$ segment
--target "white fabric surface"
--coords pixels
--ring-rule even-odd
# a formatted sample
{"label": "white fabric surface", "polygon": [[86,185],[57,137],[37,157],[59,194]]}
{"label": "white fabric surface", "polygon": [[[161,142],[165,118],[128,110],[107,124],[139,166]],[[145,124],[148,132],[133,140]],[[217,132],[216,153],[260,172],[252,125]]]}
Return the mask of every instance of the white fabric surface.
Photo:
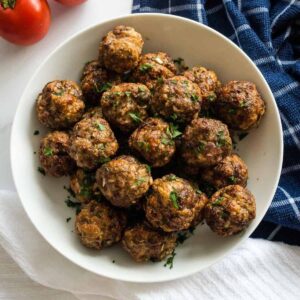
{"label": "white fabric surface", "polygon": [[47,37],[41,42],[34,46],[26,48],[17,47],[0,40],[0,146],[0,246],[0,299],[19,299],[72,300],[77,298],[82,300],[141,299],[215,299],[299,299],[300,291],[299,279],[300,275],[300,248],[266,241],[249,239],[239,248],[221,262],[202,272],[190,277],[173,282],[158,284],[132,284],[106,279],[87,272],[68,261],[48,245],[33,227],[26,215],[14,190],[9,162],[9,138],[11,122],[20,96],[31,74],[45,56],[69,35],[95,22],[130,12],[131,0],[89,0],[86,5],[70,9],[64,8],[50,1],[53,12],[53,24]]}

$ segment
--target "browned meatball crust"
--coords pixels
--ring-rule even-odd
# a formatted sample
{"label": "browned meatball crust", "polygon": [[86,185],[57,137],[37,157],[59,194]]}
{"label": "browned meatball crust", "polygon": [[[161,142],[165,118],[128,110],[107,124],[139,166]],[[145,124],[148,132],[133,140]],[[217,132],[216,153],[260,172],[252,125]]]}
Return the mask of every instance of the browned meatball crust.
{"label": "browned meatball crust", "polygon": [[86,102],[92,105],[99,105],[100,99],[102,94],[113,86],[113,85],[121,83],[121,79],[120,75],[113,73],[115,72],[108,71],[100,65],[99,61],[91,61],[85,65],[81,79],[81,86],[84,98]]}
{"label": "browned meatball crust", "polygon": [[258,91],[254,83],[246,81],[230,81],[225,85],[221,88],[218,99],[216,103],[216,112],[218,117],[231,128],[233,129],[245,131],[257,126],[265,112],[265,104]]}
{"label": "browned meatball crust", "polygon": [[233,154],[226,157],[222,160],[215,166],[212,168],[208,168],[202,169],[199,173],[201,179],[215,187],[217,189],[219,189],[229,185],[236,184],[246,187],[247,183],[248,175],[248,169],[244,161],[236,154]]}
{"label": "browned meatball crust", "polygon": [[217,77],[216,73],[214,71],[207,69],[203,67],[193,67],[193,68],[184,72],[183,75],[191,81],[195,83],[199,86],[203,102],[202,103],[202,108],[204,109],[208,109],[211,104],[212,103],[216,100],[218,91],[219,91],[221,84]]}
{"label": "browned meatball crust", "polygon": [[200,191],[201,190],[196,190],[197,198],[195,208],[195,215],[193,220],[191,224],[191,227],[195,227],[204,220],[204,211],[205,207],[209,200],[206,194]]}
{"label": "browned meatball crust", "polygon": [[95,201],[90,201],[87,205],[83,207],[79,214],[76,216],[75,227],[76,232],[82,244],[88,248],[99,249],[113,245],[121,240],[123,231],[126,225],[126,217],[125,213],[120,211],[115,208],[104,202],[99,203]]}
{"label": "browned meatball crust", "polygon": [[205,208],[205,218],[206,222],[211,229],[219,235],[224,236],[228,236],[239,233],[246,228],[255,217],[256,213],[256,208],[255,199],[249,190],[238,185],[230,185],[214,193]]}
{"label": "browned meatball crust", "polygon": [[122,155],[101,166],[97,171],[96,176],[97,186],[108,201],[115,206],[122,207],[128,207],[138,202],[140,198],[144,196],[152,183],[152,179],[149,168],[145,164],[141,164],[138,160],[131,156]]}
{"label": "browned meatball crust", "polygon": [[55,177],[70,175],[75,169],[76,165],[73,159],[69,156],[68,152],[69,144],[69,136],[67,133],[60,131],[56,131],[48,133],[41,141],[39,152],[39,156],[40,162],[42,166],[46,173]]}
{"label": "browned meatball crust", "polygon": [[115,27],[112,31],[108,32],[106,36],[103,38],[99,48],[99,59],[100,63],[104,65],[108,69],[114,71],[118,73],[124,73],[129,71],[135,68],[138,64],[144,43],[142,37],[140,33],[136,32],[134,28],[127,26],[120,25]]}
{"label": "browned meatball crust", "polygon": [[129,139],[129,146],[140,154],[154,167],[158,167],[166,165],[171,159],[176,150],[174,138],[180,133],[174,125],[170,125],[161,119],[157,118],[148,118],[145,122],[138,127],[132,134]]}
{"label": "browned meatball crust", "polygon": [[94,171],[85,170],[80,168],[71,176],[70,181],[70,187],[74,194],[76,199],[80,201],[81,202],[86,203],[94,199],[100,200],[101,198],[101,194],[99,190],[95,187],[95,182],[96,180]]}
{"label": "browned meatball crust", "polygon": [[122,241],[123,248],[129,253],[136,262],[155,261],[159,261],[163,260],[166,256],[170,255],[176,246],[176,238],[175,234],[169,233],[165,233],[151,228],[145,224],[138,224],[131,228],[125,230],[124,235]]}
{"label": "browned meatball crust", "polygon": [[173,77],[176,73],[176,67],[169,55],[163,52],[159,52],[155,53],[149,53],[142,55],[139,63],[137,67],[133,73],[133,77],[136,82],[144,83],[149,89],[153,89],[156,84],[161,84],[164,78],[168,78]]}
{"label": "browned meatball crust", "polygon": [[197,118],[192,121],[191,124],[186,127],[182,140],[181,149],[182,156],[185,162],[190,165],[203,167],[215,165],[232,152],[232,141],[227,126],[218,120],[203,118]]}
{"label": "browned meatball crust", "polygon": [[168,79],[164,79],[162,84],[158,85],[150,103],[153,112],[167,119],[172,120],[179,122],[185,123],[189,122],[198,115],[198,113],[201,107],[201,93],[198,85],[192,82],[183,76],[175,76]]}
{"label": "browned meatball crust", "polygon": [[118,143],[107,121],[104,119],[97,116],[89,118],[84,118],[74,126],[70,139],[70,148],[69,152],[71,157],[75,160],[78,166],[82,168],[92,169],[105,162],[118,151]]}
{"label": "browned meatball crust", "polygon": [[71,127],[74,124],[80,119],[84,111],[85,106],[82,100],[82,92],[79,86],[74,81],[68,80],[56,80],[46,84],[42,91],[37,98],[36,107],[37,116],[40,122],[47,127],[53,129],[62,129]]}
{"label": "browned meatball crust", "polygon": [[123,83],[118,85],[114,86],[108,91],[104,93],[101,99],[101,105],[103,113],[105,117],[109,122],[117,127],[124,132],[130,131],[136,128],[143,121],[148,117],[148,110],[151,94],[149,90],[146,86],[142,84],[130,83]]}
{"label": "browned meatball crust", "polygon": [[87,118],[98,117],[103,118],[102,108],[99,106],[97,107],[93,107],[89,109],[83,114],[82,118]]}
{"label": "browned meatball crust", "polygon": [[146,198],[145,209],[147,219],[152,226],[156,228],[160,228],[166,232],[170,232],[184,230],[190,227],[191,224],[195,217],[195,209],[197,201],[197,194],[192,185],[186,180],[178,177],[172,174],[154,180],[151,189]]}

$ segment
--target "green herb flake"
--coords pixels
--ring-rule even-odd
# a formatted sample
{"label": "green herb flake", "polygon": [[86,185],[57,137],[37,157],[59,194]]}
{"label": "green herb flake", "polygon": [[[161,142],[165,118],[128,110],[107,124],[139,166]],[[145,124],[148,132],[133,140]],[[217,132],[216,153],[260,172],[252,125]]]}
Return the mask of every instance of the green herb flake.
{"label": "green herb flake", "polygon": [[139,69],[140,71],[144,73],[145,73],[152,69],[153,67],[151,64],[147,63],[143,64],[139,67]]}
{"label": "green herb flake", "polygon": [[103,131],[106,129],[105,125],[104,125],[100,123],[96,122],[95,124],[94,122],[94,125],[98,130]]}
{"label": "green herb flake", "polygon": [[168,175],[167,179],[170,181],[176,180],[177,178],[177,176],[173,174],[169,174],[171,175]]}
{"label": "green herb flake", "polygon": [[194,234],[195,228],[196,227],[191,227],[187,230],[189,230],[190,234]]}
{"label": "green herb flake", "polygon": [[182,135],[182,131],[181,133],[178,129],[178,125],[176,125],[172,123],[170,123],[169,127],[167,129],[167,134],[172,138],[170,139],[175,139],[179,136]]}
{"label": "green herb flake", "polygon": [[116,91],[118,92],[113,92],[114,95],[121,96],[122,94],[122,92]]}
{"label": "green herb flake", "polygon": [[200,195],[204,193],[199,189],[197,189],[195,190],[196,194]]}
{"label": "green herb flake", "polygon": [[49,147],[45,147],[43,151],[44,155],[50,157],[48,156],[53,156],[53,150]]}
{"label": "green herb flake", "polygon": [[164,267],[169,267],[169,269],[172,269],[173,268],[174,258],[176,255],[175,251],[173,249],[173,251],[170,257],[168,257],[165,264],[164,263]]}
{"label": "green herb flake", "polygon": [[170,118],[174,121],[175,121],[179,118],[178,117],[174,112],[171,116],[170,114]]}
{"label": "green herb flake", "polygon": [[184,61],[184,59],[180,57],[177,58],[173,60],[174,62],[175,63],[179,65],[181,65]]}
{"label": "green herb flake", "polygon": [[39,135],[40,131],[39,133],[39,130],[35,130],[33,134],[34,135]]}
{"label": "green herb flake", "polygon": [[125,91],[125,95],[128,97],[129,97],[133,94],[129,91]]}
{"label": "green herb flake", "polygon": [[145,165],[149,174],[151,174],[151,166],[147,164]]}
{"label": "green herb flake", "polygon": [[111,159],[108,157],[101,157],[99,160],[100,163],[103,164],[109,162]]}
{"label": "green herb flake", "polygon": [[218,197],[212,204],[212,206],[219,206],[224,199],[224,197]]}
{"label": "green herb flake", "polygon": [[223,131],[219,131],[217,134],[217,140],[216,145],[217,147],[221,147],[226,145],[226,140],[224,136],[224,132]]}
{"label": "green herb flake", "polygon": [[169,137],[165,136],[161,139],[162,144],[167,145],[174,145],[174,143]]}
{"label": "green herb flake", "polygon": [[69,198],[68,197],[65,201],[65,205],[66,203],[67,207],[74,208],[81,207],[81,203],[79,202],[75,202],[73,201]]}
{"label": "green herb flake", "polygon": [[204,149],[205,151],[206,144],[204,142],[200,141],[198,144],[198,145],[196,149],[197,153],[201,153],[199,154],[203,153]]}
{"label": "green herb flake", "polygon": [[164,83],[164,79],[161,77],[160,76],[157,80],[157,83],[161,85],[162,84]]}
{"label": "green herb flake", "polygon": [[195,94],[192,94],[191,97],[190,97],[193,102],[197,102],[199,100],[199,96]]}
{"label": "green herb flake", "polygon": [[71,217],[69,217],[67,218],[66,219],[67,224],[71,219]]}
{"label": "green herb flake", "polygon": [[146,152],[150,151],[150,144],[147,142],[142,141],[138,141],[137,143],[138,145],[141,149],[146,151]]}
{"label": "green herb flake", "polygon": [[229,179],[228,180],[229,182],[234,184],[235,182],[236,184],[237,178],[235,176],[231,176],[227,178]]}
{"label": "green herb flake", "polygon": [[46,173],[44,169],[42,167],[38,167],[37,169],[39,173],[41,173],[44,177],[46,174]]}
{"label": "green herb flake", "polygon": [[230,108],[228,111],[228,113],[232,115],[236,114],[237,110],[236,108]]}
{"label": "green herb flake", "polygon": [[138,92],[140,92],[141,93],[146,91],[145,87],[141,86],[138,86]]}
{"label": "green herb flake", "polygon": [[214,93],[209,95],[205,98],[210,102],[211,102],[215,101],[217,97],[216,94],[215,95]]}
{"label": "green herb flake", "polygon": [[179,209],[178,199],[178,195],[177,195],[176,191],[172,191],[169,196],[171,201],[172,201],[173,205],[176,209]]}
{"label": "green herb flake", "polygon": [[238,136],[239,140],[241,141],[242,140],[247,136],[248,136],[249,133],[247,132],[243,132],[245,133],[240,133]]}
{"label": "green herb flake", "polygon": [[173,84],[177,84],[177,80],[172,79],[169,81]]}
{"label": "green herb flake", "polygon": [[129,115],[134,122],[137,123],[141,123],[142,121],[138,113],[129,113]]}
{"label": "green herb flake", "polygon": [[225,220],[229,218],[230,214],[228,211],[225,210],[223,211],[221,216],[223,220]]}
{"label": "green herb flake", "polygon": [[134,186],[140,186],[142,183],[146,182],[146,178],[142,177],[138,178],[134,183]]}
{"label": "green herb flake", "polygon": [[112,84],[109,82],[105,82],[107,83],[104,83],[101,87],[99,91],[100,93],[104,92],[108,90],[112,87]]}

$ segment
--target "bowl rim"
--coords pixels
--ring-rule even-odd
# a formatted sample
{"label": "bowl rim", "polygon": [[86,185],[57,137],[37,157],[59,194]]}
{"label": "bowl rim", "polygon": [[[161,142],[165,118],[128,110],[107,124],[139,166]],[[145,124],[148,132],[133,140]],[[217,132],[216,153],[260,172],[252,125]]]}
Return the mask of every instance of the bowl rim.
{"label": "bowl rim", "polygon": [[[27,216],[37,231],[49,245],[65,258],[79,267],[96,275],[115,280],[119,280],[124,282],[139,283],[150,283],[167,282],[192,275],[202,270],[210,267],[218,262],[228,255],[245,241],[251,235],[263,218],[267,211],[274,197],[279,181],[282,167],[283,157],[283,138],[282,125],[279,110],[273,94],[267,82],[259,69],[245,52],[224,35],[212,28],[206,25],[184,17],[160,13],[135,13],[133,14],[124,14],[114,18],[110,18],[87,26],[73,34],[53,49],[43,60],[33,73],[26,85],[21,96],[14,116],[10,138],[10,161],[13,179],[17,193]],[[279,166],[277,172],[274,176],[276,184],[273,186],[269,201],[262,212],[262,216],[260,219],[256,219],[257,225],[237,242],[232,248],[221,255],[211,264],[200,270],[196,270],[191,272],[183,272],[179,275],[170,275],[168,278],[148,280],[143,280],[143,278],[128,279],[118,275],[117,273],[113,276],[105,274],[105,272],[97,272],[88,268],[75,259],[68,256],[64,253],[44,235],[35,222],[30,216],[29,211],[27,211],[25,201],[23,201],[20,191],[21,190],[17,174],[18,170],[18,166],[14,163],[13,156],[14,158],[13,148],[17,127],[17,120],[21,110],[22,104],[25,100],[25,96],[32,83],[33,80],[43,67],[46,62],[61,48],[67,44],[72,40],[92,29],[110,22],[127,19],[138,17],[150,18],[155,17],[167,19],[176,19],[180,21],[189,23],[201,27],[222,39],[238,50],[239,53],[246,58],[251,65],[255,68],[268,91],[271,96],[275,109],[275,115],[276,121],[279,127],[279,145],[280,149],[279,154]]]}

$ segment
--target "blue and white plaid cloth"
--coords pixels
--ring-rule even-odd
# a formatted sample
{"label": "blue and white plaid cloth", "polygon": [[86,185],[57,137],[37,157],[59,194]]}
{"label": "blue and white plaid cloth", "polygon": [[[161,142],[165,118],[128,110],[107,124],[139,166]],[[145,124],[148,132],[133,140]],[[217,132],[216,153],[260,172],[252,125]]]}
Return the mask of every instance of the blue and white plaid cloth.
{"label": "blue and white plaid cloth", "polygon": [[284,162],[281,177],[277,191],[272,203],[263,221],[253,235],[253,237],[260,237],[272,240],[280,240],[288,243],[300,245],[300,82],[300,0],[294,0],[189,0],[133,0],[133,13],[144,12],[153,12],[173,14],[192,19],[205,24],[220,32],[233,41],[248,54],[261,71],[269,84],[277,101],[283,126],[284,142]]}

